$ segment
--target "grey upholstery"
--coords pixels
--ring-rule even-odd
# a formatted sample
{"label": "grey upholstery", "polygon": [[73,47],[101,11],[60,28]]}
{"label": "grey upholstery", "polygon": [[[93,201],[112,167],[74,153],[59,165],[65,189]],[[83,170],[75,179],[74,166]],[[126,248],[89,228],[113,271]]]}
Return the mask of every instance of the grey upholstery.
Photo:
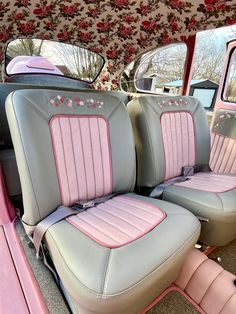
{"label": "grey upholstery", "polygon": [[4,179],[8,193],[9,196],[12,197],[17,198],[21,197],[21,189],[19,176],[17,167],[16,163],[15,154],[13,149],[8,149],[10,150],[4,150],[0,151],[0,163],[2,167]]}
{"label": "grey upholstery", "polygon": [[[54,77],[50,80],[35,77],[30,79],[31,76],[23,77],[21,75],[13,78],[17,81],[14,83],[0,83],[0,160],[2,164],[3,168],[4,178],[6,182],[7,191],[10,197],[21,198],[21,188],[19,180],[13,147],[12,141],[8,124],[5,109],[5,102],[8,95],[12,92],[16,90],[20,90],[29,88],[32,89],[41,89],[46,88],[45,85],[49,85],[49,83],[59,84]],[[120,92],[112,92],[112,94],[119,98],[126,104],[127,104],[129,100],[127,94]],[[67,87],[61,87],[61,89],[69,91],[73,90],[72,88],[84,88],[89,84],[82,84],[80,81],[80,84],[76,83],[72,84],[71,88]],[[33,81],[36,84],[39,79],[44,80],[39,85],[33,85]],[[54,86],[49,86],[50,91],[59,88]],[[90,93],[97,92],[91,89]],[[110,92],[104,92],[109,95]]]}
{"label": "grey upholstery", "polygon": [[[14,92],[8,96],[6,104],[7,114],[17,160],[22,188],[24,205],[23,221],[28,233],[32,232],[35,225],[52,212],[61,204],[61,198],[52,140],[49,124],[55,116],[102,116],[108,120],[110,139],[113,183],[112,192],[130,193],[129,198],[137,200],[143,204],[152,204],[160,208],[167,214],[166,218],[151,230],[132,242],[117,248],[110,248],[96,241],[87,234],[74,226],[68,220],[64,220],[52,226],[45,235],[45,240],[55,266],[62,282],[77,312],[81,314],[103,313],[126,314],[139,313],[147,304],[176,279],[183,260],[189,250],[197,241],[200,231],[200,225],[197,219],[185,209],[167,202],[148,198],[132,193],[135,183],[136,175],[135,150],[131,124],[129,117],[123,103],[120,98],[102,93],[72,92],[42,90],[23,90]],[[67,99],[81,99],[84,105],[89,98],[93,104],[102,102],[103,106],[85,107],[74,105],[69,107],[65,105],[53,106],[50,101],[59,94]]]}
{"label": "grey upholstery", "polygon": [[[12,142],[11,138],[5,110],[5,102],[8,95],[12,92],[17,90],[28,89],[44,89],[57,90],[59,86],[54,86],[50,85],[48,81],[42,84],[33,85],[33,80],[30,81],[30,74],[24,79],[28,82],[25,84],[24,80],[20,80],[17,75],[14,79],[18,78],[17,82],[11,83],[0,83],[0,149],[12,149]],[[127,94],[122,92],[112,92],[112,94],[120,98],[126,105],[129,100]],[[63,87],[60,86],[60,90],[69,91],[78,91],[82,90],[82,87],[85,88],[85,86],[80,86],[75,89],[75,85],[71,87],[65,87],[65,83]],[[89,92],[92,93],[97,93],[97,91],[91,89]],[[109,94],[111,93],[108,91],[102,93]],[[54,77],[53,83],[56,84],[55,79]]]}
{"label": "grey upholstery", "polygon": [[[193,120],[194,136],[192,139],[187,130],[181,130],[188,135],[187,142],[191,141],[195,141],[195,160],[193,165],[207,166],[209,162],[210,152],[210,139],[206,116],[203,107],[197,99],[190,97],[147,96],[137,98],[131,101],[128,105],[128,109],[132,122],[134,131],[137,150],[138,168],[138,174],[137,183],[139,187],[153,188],[165,180],[165,171],[168,164],[167,159],[179,165],[178,156],[179,152],[175,140],[178,143],[181,134],[173,139],[171,137],[176,121],[171,122],[169,129],[164,135],[161,121],[163,114],[170,113],[178,113],[183,112],[190,113]],[[203,223],[200,240],[207,244],[218,246],[225,245],[236,237],[236,177],[231,178],[232,183],[229,189],[223,188],[225,180],[228,180],[227,175],[223,175],[219,181],[222,180],[221,189],[216,190],[215,192],[209,191],[207,185],[211,185],[210,176],[202,182],[197,184],[194,188],[190,188],[176,184],[167,188],[163,194],[163,199],[175,203],[188,209],[196,215],[209,219],[209,223]],[[168,156],[164,146],[164,136],[169,137],[169,146],[175,150],[175,155]],[[181,175],[181,167],[190,165],[181,163],[177,175]],[[185,150],[187,143],[182,142],[182,150]],[[188,151],[182,155],[184,160],[185,155]]]}

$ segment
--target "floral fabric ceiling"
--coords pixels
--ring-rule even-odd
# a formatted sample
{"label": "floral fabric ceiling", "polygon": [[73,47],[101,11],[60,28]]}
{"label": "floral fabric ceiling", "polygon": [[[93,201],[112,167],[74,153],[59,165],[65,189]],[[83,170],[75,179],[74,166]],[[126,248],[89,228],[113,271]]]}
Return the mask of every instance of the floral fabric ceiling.
{"label": "floral fabric ceiling", "polygon": [[106,65],[108,73],[107,78],[115,85],[125,65],[129,63],[138,55],[158,46],[178,40],[183,40],[200,30],[236,24],[236,0],[194,0],[190,1],[172,0],[78,0],[71,0],[67,1],[61,0],[5,0],[0,2],[0,59],[3,60],[3,53],[7,42],[13,38],[24,37],[31,37],[57,40],[76,44],[90,49],[103,55],[106,60]]}

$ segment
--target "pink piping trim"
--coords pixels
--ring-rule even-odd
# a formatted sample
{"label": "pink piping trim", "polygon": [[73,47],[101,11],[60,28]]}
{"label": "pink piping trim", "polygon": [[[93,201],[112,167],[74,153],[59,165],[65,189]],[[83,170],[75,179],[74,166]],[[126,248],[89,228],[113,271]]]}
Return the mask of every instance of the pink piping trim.
{"label": "pink piping trim", "polygon": [[223,137],[227,139],[231,139],[235,140],[235,139],[228,136],[226,136],[222,134],[217,132],[211,131],[211,134],[217,135]]}
{"label": "pink piping trim", "polygon": [[[157,224],[151,226],[146,230],[143,232],[139,234],[141,235],[137,238],[132,239],[122,243],[123,244],[117,243],[119,244],[108,245],[108,244],[103,242],[95,237],[93,235],[86,231],[82,228],[77,226],[75,222],[71,220],[69,220],[69,223],[73,225],[75,227],[80,230],[89,237],[101,245],[108,248],[118,248],[133,242],[142,237],[146,234],[152,230],[162,222],[167,216],[167,215],[162,209],[154,205],[150,204],[148,204],[148,205],[156,210],[158,208],[158,209],[162,214],[162,216]],[[137,200],[133,198],[128,196],[123,195],[121,196],[127,199],[130,199],[135,202],[140,204],[141,203],[145,205],[147,204],[146,202],[138,199]]]}
{"label": "pink piping trim", "polygon": [[[193,124],[194,136],[195,155],[195,159],[194,163],[195,165],[197,157],[197,153],[196,136],[196,128],[192,113],[191,111],[187,110],[179,110],[177,111],[165,111],[161,113],[160,120],[160,125],[161,123],[162,115],[166,113],[183,113],[181,112],[189,113],[191,116]],[[164,170],[164,179],[166,175],[166,163],[165,161]],[[163,134],[162,132],[162,142],[164,148],[164,143]],[[166,161],[165,149],[164,152],[164,157]],[[168,180],[173,178],[169,178],[166,180]]]}
{"label": "pink piping trim", "polygon": [[183,291],[174,284],[173,284],[167,288],[155,299],[148,305],[145,308],[140,314],[145,314],[157,304],[169,293],[173,291],[176,291],[180,293],[184,297],[198,310],[200,314],[208,314],[204,311],[203,311],[201,307],[190,297]]}
{"label": "pink piping trim", "polygon": [[2,171],[2,167],[0,163],[0,225],[3,225],[8,223],[12,221],[16,215],[15,209],[12,204],[8,196],[7,191],[4,180]]}
{"label": "pink piping trim", "polygon": [[98,115],[84,115],[76,114],[72,115],[66,114],[60,114],[52,117],[49,122],[49,126],[50,130],[51,138],[53,146],[53,152],[56,165],[57,174],[60,191],[60,193],[61,203],[64,204],[64,200],[62,198],[62,184],[59,175],[58,176],[59,171],[59,167],[57,157],[55,154],[55,142],[52,133],[52,123],[54,119],[64,117],[69,118],[78,117],[79,119],[82,118],[99,118],[104,120],[107,125],[107,134],[108,142],[109,148],[108,146],[109,151],[110,165],[110,175],[111,179],[110,194],[112,193],[113,185],[113,180],[112,161],[112,154],[110,136],[109,122],[108,121],[104,116]]}
{"label": "pink piping trim", "polygon": [[191,187],[178,185],[174,184],[175,187],[183,188],[187,189],[196,190],[198,191],[211,193],[217,195],[219,194],[228,192],[234,190],[236,187],[230,188],[232,189],[225,190],[222,192],[214,192],[207,190],[202,190],[199,188],[193,188]]}

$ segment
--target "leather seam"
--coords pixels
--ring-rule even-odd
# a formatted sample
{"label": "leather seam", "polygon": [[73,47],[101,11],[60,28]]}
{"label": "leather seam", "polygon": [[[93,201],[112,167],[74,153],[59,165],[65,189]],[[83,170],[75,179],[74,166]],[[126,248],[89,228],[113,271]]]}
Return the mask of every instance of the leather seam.
{"label": "leather seam", "polygon": [[106,265],[105,263],[104,273],[102,285],[102,294],[104,294],[107,288],[108,282],[108,278],[110,267],[109,268],[110,262],[110,257],[112,252],[111,248],[108,252],[107,256]]}
{"label": "leather seam", "polygon": [[32,188],[34,195],[37,206],[38,213],[40,221],[42,219],[40,214],[39,205],[36,195],[35,189],[32,178],[29,165],[28,162],[25,151],[25,148],[23,143],[21,130],[20,128],[18,119],[16,113],[15,108],[15,104],[14,106],[13,101],[14,91],[13,94],[11,96],[11,101],[12,105],[11,106],[13,110],[17,126],[18,130],[19,130],[19,134],[22,147],[22,149],[26,164],[28,171],[29,178],[31,182]]}
{"label": "leather seam", "polygon": [[21,96],[22,97],[26,100],[32,105],[34,105],[30,108],[42,118],[44,119],[42,120],[45,120],[48,124],[48,121],[51,119],[42,112],[44,111],[41,111],[39,107],[27,97],[24,95],[20,93],[19,93]]}
{"label": "leather seam", "polygon": [[[162,268],[164,265],[169,263],[169,260],[178,254],[196,235],[199,231],[200,229],[200,225],[198,225],[198,226],[187,240],[175,251],[174,251],[172,255],[167,257],[167,259],[163,262],[156,268],[148,274],[143,278],[130,287],[126,289],[114,294],[106,295],[105,296],[100,293],[95,292],[92,290],[86,287],[80,280],[73,272],[69,267],[64,258],[56,242],[51,234],[49,230],[48,231],[48,232],[58,251],[65,265],[68,270],[79,283],[84,290],[87,291],[92,294],[99,298],[114,298],[132,290],[141,283],[148,278],[160,268]],[[87,238],[85,235],[84,236]]]}
{"label": "leather seam", "polygon": [[[146,127],[148,137],[149,145],[151,152],[151,158],[155,169],[158,169],[158,167],[156,167],[156,163],[154,159],[154,155],[152,142],[151,140],[150,131],[148,123],[145,112],[144,108],[142,103],[140,101],[140,106],[142,110],[144,121],[145,119],[145,129]],[[157,175],[155,170],[154,172],[154,181],[155,181],[154,185],[156,184],[157,180]],[[157,115],[158,117],[158,119],[160,119],[159,115]],[[157,114],[155,110],[154,112]]]}
{"label": "leather seam", "polygon": [[199,306],[200,305],[205,297],[206,297],[207,293],[210,289],[213,284],[217,279],[224,271],[224,269],[222,269],[217,275],[208,287],[203,296],[199,302]]}
{"label": "leather seam", "polygon": [[[222,211],[225,212],[224,204],[223,203],[222,199],[219,194],[220,193],[216,193],[216,197],[218,198],[220,202],[222,207]],[[233,190],[233,189],[232,188],[232,190]]]}
{"label": "leather seam", "polygon": [[232,294],[227,300],[224,304],[219,312],[219,314],[221,314],[224,308],[230,300],[234,295],[236,292],[233,292]]}
{"label": "leather seam", "polygon": [[184,292],[188,293],[186,291],[188,290],[188,286],[192,279],[195,274],[202,265],[207,261],[208,261],[208,258],[207,258],[203,260],[197,267],[192,274],[186,285],[184,289]]}

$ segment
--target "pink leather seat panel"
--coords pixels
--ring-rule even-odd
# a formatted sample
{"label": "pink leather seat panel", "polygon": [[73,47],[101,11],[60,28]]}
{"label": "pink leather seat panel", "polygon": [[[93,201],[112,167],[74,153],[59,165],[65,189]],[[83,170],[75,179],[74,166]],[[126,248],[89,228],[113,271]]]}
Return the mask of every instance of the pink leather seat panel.
{"label": "pink leather seat panel", "polygon": [[211,136],[211,148],[210,163],[211,170],[215,172],[236,174],[236,140],[216,133],[212,133]]}
{"label": "pink leather seat panel", "polygon": [[111,248],[116,248],[127,244],[141,237],[161,223],[166,216],[166,214],[159,208],[149,203],[143,202],[127,196],[117,196],[108,201],[79,214],[78,215],[67,218],[67,221],[83,232],[101,245]]}
{"label": "pink leather seat panel", "polygon": [[165,180],[181,175],[182,167],[185,166],[193,166],[195,163],[195,133],[193,120],[192,115],[188,112],[164,112],[161,117],[161,124],[163,139],[165,158]]}
{"label": "pink leather seat panel", "polygon": [[97,116],[69,116],[55,116],[50,122],[50,126],[53,145],[57,168],[58,177],[60,185],[62,204],[67,206],[73,204],[79,200],[87,200],[96,198],[111,193],[112,189],[112,169],[109,130],[107,122],[103,117]]}
{"label": "pink leather seat panel", "polygon": [[236,188],[236,177],[234,176],[219,174],[208,172],[203,172],[201,173],[197,173],[193,176],[189,176],[189,180],[179,183],[175,184],[175,186],[183,187],[208,192],[217,193],[221,193],[232,190],[232,189]]}

